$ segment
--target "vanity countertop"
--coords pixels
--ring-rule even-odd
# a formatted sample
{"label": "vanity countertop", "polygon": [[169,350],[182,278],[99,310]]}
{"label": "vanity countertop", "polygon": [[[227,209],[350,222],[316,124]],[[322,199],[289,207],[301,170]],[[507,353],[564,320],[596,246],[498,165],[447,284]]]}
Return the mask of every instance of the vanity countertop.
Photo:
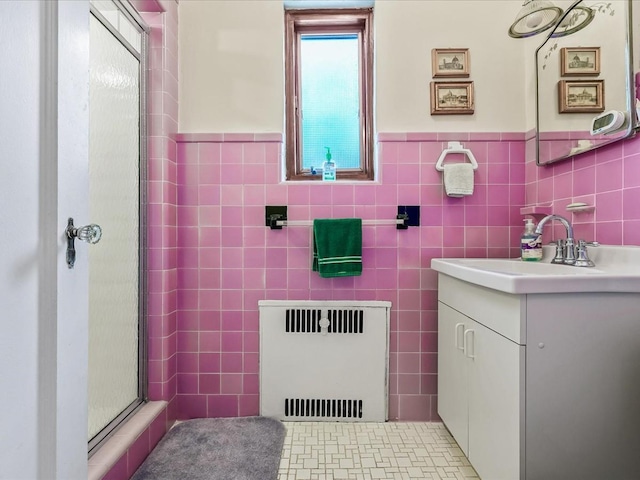
{"label": "vanity countertop", "polygon": [[432,259],[431,268],[439,272],[480,286],[514,294],[585,292],[640,292],[640,247],[632,246],[602,246],[589,248],[589,256],[595,263],[596,267],[577,267],[550,263],[554,253],[554,247],[544,246],[543,260],[539,262],[524,262],[519,259],[473,258],[448,258]]}

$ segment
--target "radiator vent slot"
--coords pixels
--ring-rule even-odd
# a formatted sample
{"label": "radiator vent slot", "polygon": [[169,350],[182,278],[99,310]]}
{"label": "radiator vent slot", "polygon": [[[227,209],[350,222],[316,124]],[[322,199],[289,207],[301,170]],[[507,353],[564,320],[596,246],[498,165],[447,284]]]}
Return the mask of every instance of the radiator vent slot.
{"label": "radiator vent slot", "polygon": [[351,309],[347,310],[329,309],[327,313],[329,322],[329,326],[328,329],[329,333],[363,333],[363,310],[357,310]]}
{"label": "radiator vent slot", "polygon": [[319,323],[321,316],[321,310],[317,309],[286,309],[286,322],[285,331],[288,333],[320,333],[321,329]]}
{"label": "radiator vent slot", "polygon": [[[360,309],[329,309],[327,312],[327,319],[329,322],[326,333],[353,333],[360,334],[364,332],[364,310]],[[323,333],[320,322],[321,318],[321,309],[287,309],[285,317],[285,331],[288,333]]]}
{"label": "radiator vent slot", "polygon": [[286,398],[284,407],[285,417],[310,417],[333,418],[342,418],[361,419],[363,415],[363,400],[331,399],[312,399]]}

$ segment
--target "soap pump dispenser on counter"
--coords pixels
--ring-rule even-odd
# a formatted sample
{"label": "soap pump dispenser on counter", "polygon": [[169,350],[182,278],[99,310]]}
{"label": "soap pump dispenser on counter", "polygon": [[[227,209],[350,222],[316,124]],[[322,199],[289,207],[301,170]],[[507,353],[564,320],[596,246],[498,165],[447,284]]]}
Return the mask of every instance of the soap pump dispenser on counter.
{"label": "soap pump dispenser on counter", "polygon": [[327,150],[326,156],[326,160],[323,164],[323,170],[322,181],[336,181],[336,164],[332,161],[332,157],[329,146],[324,148]]}
{"label": "soap pump dispenser on counter", "polygon": [[542,258],[542,244],[541,235],[535,233],[535,225],[532,219],[528,218],[524,220],[525,224],[525,228],[521,238],[521,261],[540,261]]}

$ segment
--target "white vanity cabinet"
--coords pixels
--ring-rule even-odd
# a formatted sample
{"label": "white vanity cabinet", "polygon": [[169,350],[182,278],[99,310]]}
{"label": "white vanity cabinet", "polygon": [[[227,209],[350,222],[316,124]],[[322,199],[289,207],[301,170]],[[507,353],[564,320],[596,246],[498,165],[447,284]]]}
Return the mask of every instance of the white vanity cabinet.
{"label": "white vanity cabinet", "polygon": [[439,349],[438,358],[438,413],[480,476],[490,480],[519,478],[521,465],[519,451],[520,434],[521,368],[523,363],[524,347],[482,324],[483,314],[478,322],[468,314],[476,307],[484,309],[483,299],[471,294],[456,296],[462,291],[453,278],[441,276],[438,312]]}
{"label": "white vanity cabinet", "polygon": [[483,480],[629,480],[640,479],[640,294],[611,292],[516,294],[486,288],[439,272],[438,313],[439,342],[438,351],[438,413]]}

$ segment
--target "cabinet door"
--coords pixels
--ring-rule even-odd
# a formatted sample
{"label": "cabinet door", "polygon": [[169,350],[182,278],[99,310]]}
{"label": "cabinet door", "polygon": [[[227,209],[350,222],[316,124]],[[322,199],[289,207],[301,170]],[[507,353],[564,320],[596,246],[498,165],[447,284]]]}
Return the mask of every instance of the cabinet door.
{"label": "cabinet door", "polygon": [[467,378],[467,365],[468,361],[465,357],[463,349],[463,336],[470,319],[439,301],[438,312],[438,413],[464,453],[468,455],[469,446],[468,439]]}
{"label": "cabinet door", "polygon": [[520,471],[520,460],[521,430],[520,419],[521,395],[521,378],[525,378],[520,366],[524,364],[524,346],[519,345],[474,321],[469,321],[469,328],[465,331],[468,368],[469,423],[469,459],[481,478],[493,480],[513,480],[521,478]]}

